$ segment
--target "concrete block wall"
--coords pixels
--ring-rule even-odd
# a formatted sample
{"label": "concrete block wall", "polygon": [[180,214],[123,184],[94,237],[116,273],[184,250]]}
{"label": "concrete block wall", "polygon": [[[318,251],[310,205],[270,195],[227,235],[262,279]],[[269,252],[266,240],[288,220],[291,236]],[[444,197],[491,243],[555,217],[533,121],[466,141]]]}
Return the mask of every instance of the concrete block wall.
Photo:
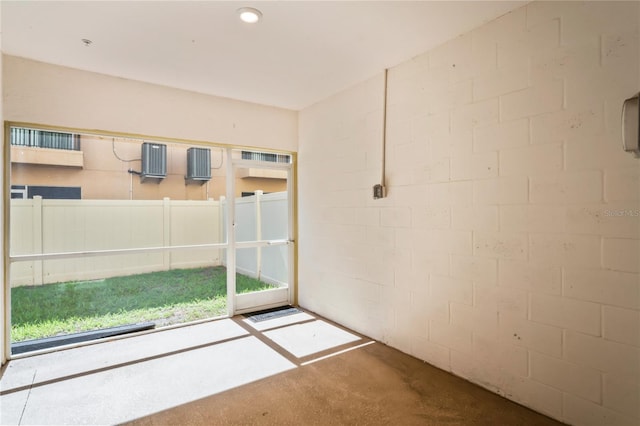
{"label": "concrete block wall", "polygon": [[[7,357],[4,339],[0,338],[0,365],[2,365],[6,362]],[[4,309],[0,308],[0,330],[5,330],[5,320]],[[2,43],[1,15],[0,17],[0,71],[2,68],[2,53],[1,49]],[[0,290],[0,307],[5,307],[4,297],[5,298],[4,292]],[[0,122],[4,123],[3,105],[1,101],[0,104]],[[5,164],[4,159],[4,148],[0,154],[0,160],[1,164]],[[4,172],[0,177],[0,186],[4,189]],[[4,277],[4,261],[0,266],[0,276]],[[4,132],[0,137],[0,146],[4,147]],[[4,242],[4,225],[0,232],[0,239]],[[4,211],[0,211],[0,221],[4,224]],[[0,99],[3,99],[3,88],[0,83]],[[1,76],[1,71],[0,72],[0,78]]]}
{"label": "concrete block wall", "polygon": [[640,423],[640,161],[621,151],[621,101],[640,91],[639,44],[640,6],[638,2],[534,2],[389,70],[386,199],[373,200],[371,186],[380,181],[383,81],[382,74],[299,112],[299,304],[570,425],[634,425]]}

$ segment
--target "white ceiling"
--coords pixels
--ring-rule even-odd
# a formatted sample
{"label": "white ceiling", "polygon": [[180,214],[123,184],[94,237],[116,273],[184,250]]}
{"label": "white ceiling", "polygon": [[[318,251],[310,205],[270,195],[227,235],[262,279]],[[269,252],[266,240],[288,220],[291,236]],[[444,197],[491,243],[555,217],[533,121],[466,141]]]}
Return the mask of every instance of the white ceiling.
{"label": "white ceiling", "polygon": [[[209,94],[297,110],[314,103],[485,23],[526,3],[519,1],[235,1],[147,1],[135,2],[113,1],[98,2],[94,1],[1,1],[3,53],[75,68]],[[236,10],[244,6],[254,6],[263,12],[263,20],[254,26],[239,21]],[[87,47],[80,41],[89,38],[93,43]]]}

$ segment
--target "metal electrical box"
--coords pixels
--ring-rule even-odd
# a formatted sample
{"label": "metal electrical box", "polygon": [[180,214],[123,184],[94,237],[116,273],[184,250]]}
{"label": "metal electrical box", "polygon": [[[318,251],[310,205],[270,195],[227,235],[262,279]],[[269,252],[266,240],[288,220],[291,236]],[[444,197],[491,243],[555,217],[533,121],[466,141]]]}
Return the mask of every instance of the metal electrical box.
{"label": "metal electrical box", "polygon": [[166,177],[167,163],[167,156],[166,145],[162,144],[146,142],[142,144],[141,163],[141,182],[144,182],[148,180],[153,180],[158,183]]}
{"label": "metal electrical box", "polygon": [[623,149],[627,152],[634,153],[635,157],[640,158],[640,94],[636,94],[636,95],[624,101],[622,112],[622,135]]}
{"label": "metal electrical box", "polygon": [[187,151],[187,175],[184,177],[187,183],[193,182],[202,184],[211,179],[211,158],[210,149],[206,148],[189,148]]}

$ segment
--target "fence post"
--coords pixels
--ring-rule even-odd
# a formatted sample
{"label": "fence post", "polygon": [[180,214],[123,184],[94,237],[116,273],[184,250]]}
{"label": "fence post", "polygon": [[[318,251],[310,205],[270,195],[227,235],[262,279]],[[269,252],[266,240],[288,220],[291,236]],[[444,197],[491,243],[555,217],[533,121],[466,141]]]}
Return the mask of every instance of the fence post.
{"label": "fence post", "polygon": [[[163,197],[163,246],[166,247],[171,246],[171,203],[169,197]],[[164,270],[171,270],[171,251],[163,251],[163,266]]]}
{"label": "fence post", "polygon": [[[42,223],[43,211],[43,207],[42,196],[33,196],[32,212],[33,222],[33,254],[43,254],[43,237],[42,233],[43,229]],[[33,261],[33,285],[43,285],[43,260]]]}
{"label": "fence post", "polygon": [[[227,242],[225,213],[226,213],[225,202],[225,196],[220,196],[218,202],[218,209],[219,237],[220,242]],[[219,248],[218,253],[219,258],[218,260],[220,264],[226,267],[226,251],[229,249],[221,250]]]}
{"label": "fence post", "polygon": [[[255,190],[255,208],[256,230],[256,241],[262,241],[262,228],[261,211],[261,207],[263,191],[261,190]],[[262,250],[262,249],[259,245],[256,249],[256,276],[259,281],[261,278]]]}

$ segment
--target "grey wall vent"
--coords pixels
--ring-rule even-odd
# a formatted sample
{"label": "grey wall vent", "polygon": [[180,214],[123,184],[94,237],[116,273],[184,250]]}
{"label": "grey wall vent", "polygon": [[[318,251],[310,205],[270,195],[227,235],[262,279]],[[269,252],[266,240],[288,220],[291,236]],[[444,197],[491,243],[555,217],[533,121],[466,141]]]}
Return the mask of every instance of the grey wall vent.
{"label": "grey wall vent", "polygon": [[192,182],[203,184],[205,182],[211,180],[211,160],[210,149],[206,148],[189,148],[187,151],[187,174],[185,177],[187,183]]}
{"label": "grey wall vent", "polygon": [[146,142],[142,144],[141,167],[142,167],[141,174],[141,182],[145,182],[147,180],[154,180],[158,183],[166,177],[166,161],[167,157],[166,150],[166,145],[162,144]]}

